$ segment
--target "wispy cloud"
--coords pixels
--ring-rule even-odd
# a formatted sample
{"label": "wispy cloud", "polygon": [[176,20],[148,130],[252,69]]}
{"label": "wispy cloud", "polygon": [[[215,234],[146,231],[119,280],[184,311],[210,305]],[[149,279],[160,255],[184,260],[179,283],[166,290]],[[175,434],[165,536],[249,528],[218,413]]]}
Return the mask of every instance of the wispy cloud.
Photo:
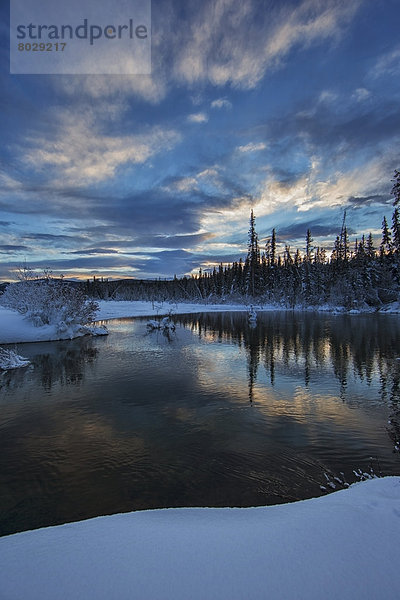
{"label": "wispy cloud", "polygon": [[371,96],[371,92],[368,89],[364,88],[357,88],[353,93],[351,97],[351,99],[356,101],[357,102],[362,102]]}
{"label": "wispy cloud", "polygon": [[306,48],[322,40],[337,37],[354,17],[362,0],[354,0],[350,3],[343,0],[305,0],[294,9],[285,5],[276,10],[271,7],[260,8],[260,3],[253,0],[241,4],[235,0],[217,0],[212,3],[204,3],[193,19],[190,28],[190,35],[185,39],[175,63],[173,73],[176,78],[190,84],[199,81],[209,80],[213,84],[219,86],[227,84],[247,89],[254,88],[267,72],[280,67],[292,48]]}
{"label": "wispy cloud", "polygon": [[237,148],[238,151],[244,153],[250,153],[259,151],[263,150],[267,148],[266,144],[262,142],[258,142],[260,143],[249,143],[245,145],[242,145]]}
{"label": "wispy cloud", "polygon": [[[327,39],[334,39],[341,35],[354,17],[363,0],[326,0],[304,0],[294,8],[290,3],[275,3],[267,5],[256,0],[241,2],[234,0],[205,0],[200,4],[194,0],[186,0],[188,14],[192,17],[178,25],[180,17],[178,7],[166,4],[153,11],[152,64],[152,75],[132,76],[112,75],[112,86],[109,76],[66,76],[52,78],[53,85],[71,98],[84,97],[99,99],[132,98],[141,99],[151,104],[158,104],[164,99],[176,81],[190,86],[194,83],[208,81],[217,86],[229,85],[245,89],[254,88],[267,72],[277,69],[285,64],[285,59],[293,48],[302,49]],[[211,102],[212,109],[231,108],[231,102],[225,98],[219,98]],[[200,94],[194,93],[192,98],[198,98]],[[174,30],[173,38],[169,35]]]}
{"label": "wispy cloud", "polygon": [[320,94],[318,101],[320,103],[327,103],[327,104],[335,102],[338,98],[338,97],[337,93],[336,93],[331,90],[323,90]]}
{"label": "wispy cloud", "polygon": [[105,181],[115,176],[119,167],[129,164],[143,164],[151,157],[160,152],[170,150],[180,139],[180,135],[177,131],[156,126],[142,133],[123,135],[114,135],[105,133],[102,129],[103,121],[95,116],[91,111],[78,115],[71,111],[66,110],[57,116],[58,126],[52,140],[49,136],[28,138],[28,149],[24,154],[24,159],[32,166],[46,175],[49,168],[54,169],[56,178],[54,184],[59,180],[60,185],[86,185],[90,183]]}
{"label": "wispy cloud", "polygon": [[4,244],[0,244],[0,253],[5,254],[12,254],[22,252],[26,252],[29,248],[26,246],[22,245]]}
{"label": "wispy cloud", "polygon": [[298,213],[303,213],[318,209],[329,209],[352,206],[358,198],[363,199],[366,204],[369,198],[375,202],[385,203],[388,198],[388,192],[387,177],[389,156],[372,159],[361,167],[351,168],[347,171],[335,173],[325,176],[318,160],[312,160],[309,170],[295,181],[282,182],[269,175],[266,179],[261,192],[256,200],[257,214],[263,215],[270,214],[280,211],[287,207]]}
{"label": "wispy cloud", "polygon": [[373,78],[377,78],[382,76],[387,75],[395,76],[399,74],[400,70],[400,47],[397,46],[389,52],[384,54],[380,56],[370,73]]}
{"label": "wispy cloud", "polygon": [[232,103],[228,100],[224,98],[219,98],[211,102],[211,108],[218,109],[226,108],[228,109],[232,108]]}
{"label": "wispy cloud", "polygon": [[[127,98],[131,97],[141,99],[151,104],[157,104],[163,100],[167,93],[167,81],[164,72],[159,70],[153,75],[121,76],[118,75],[108,76],[97,75],[93,76],[67,76],[57,77],[52,80],[53,85],[60,91],[65,94],[73,100],[79,97],[83,98],[87,97],[99,100],[118,100],[122,97]],[[110,85],[110,77],[112,77],[112,85]]]}
{"label": "wispy cloud", "polygon": [[199,112],[199,113],[190,114],[187,118],[188,122],[195,123],[204,123],[208,121],[208,116],[207,114],[203,112]]}
{"label": "wispy cloud", "polygon": [[198,182],[196,177],[181,177],[170,180],[167,184],[162,187],[166,191],[177,191],[183,193],[199,190]]}

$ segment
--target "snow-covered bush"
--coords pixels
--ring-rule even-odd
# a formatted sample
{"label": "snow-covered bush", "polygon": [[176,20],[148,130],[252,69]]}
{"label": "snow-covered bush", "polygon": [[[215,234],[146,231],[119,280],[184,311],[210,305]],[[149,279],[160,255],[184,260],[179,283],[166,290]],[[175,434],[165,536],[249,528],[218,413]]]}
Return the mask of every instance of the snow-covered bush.
{"label": "snow-covered bush", "polygon": [[14,351],[10,349],[0,348],[0,370],[6,370],[18,368],[27,366],[31,363],[29,360],[19,355]]}
{"label": "snow-covered bush", "polygon": [[171,320],[170,315],[165,317],[160,320],[149,320],[147,323],[147,327],[150,331],[155,330],[171,331],[175,331],[175,325]]}
{"label": "snow-covered bush", "polygon": [[19,282],[10,284],[0,299],[1,305],[16,310],[27,317],[35,326],[50,325],[55,325],[60,333],[83,326],[93,321],[98,307],[97,303],[88,299],[80,288],[66,282],[61,278],[57,279],[46,273],[42,279],[35,278],[25,272]]}

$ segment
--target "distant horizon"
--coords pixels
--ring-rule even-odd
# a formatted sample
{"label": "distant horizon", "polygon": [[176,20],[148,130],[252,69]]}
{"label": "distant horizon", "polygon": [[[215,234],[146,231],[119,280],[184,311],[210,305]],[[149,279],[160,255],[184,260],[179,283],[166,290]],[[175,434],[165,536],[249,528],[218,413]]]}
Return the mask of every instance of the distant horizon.
{"label": "distant horizon", "polygon": [[[152,276],[144,277],[126,274],[124,275],[106,275],[100,272],[94,272],[78,275],[71,274],[67,275],[60,272],[55,272],[44,265],[41,270],[31,264],[24,258],[19,264],[10,274],[14,275],[7,280],[0,278],[0,283],[19,281],[16,272],[25,266],[32,270],[33,274],[39,278],[44,271],[50,271],[51,275],[55,277],[62,277],[67,280],[80,282],[93,279],[114,281],[123,280],[156,281],[160,280],[167,281],[172,280],[176,277],[181,278],[186,277],[197,276],[201,270],[203,274],[208,273],[212,273],[214,269],[220,266],[227,267],[231,266],[235,262],[245,261],[247,253],[247,246],[243,245],[243,253],[235,259],[229,262],[225,261],[221,261],[210,266],[204,267],[193,268],[191,272],[178,275],[177,273],[161,276]],[[313,241],[313,250],[314,252],[317,248],[326,252],[326,258],[330,259],[333,250],[336,237],[340,234],[340,230],[343,224],[343,212],[342,219],[335,235],[326,246],[318,246],[314,244],[314,238],[312,230],[308,228],[311,233]],[[350,253],[352,253],[354,248],[355,243],[360,241],[364,235],[366,237],[373,232],[360,232],[359,237],[354,237],[354,231],[345,218],[346,227],[349,234],[349,239]],[[277,256],[283,257],[285,246],[285,240],[280,239],[279,231],[276,231],[277,249]],[[299,243],[303,243],[303,246],[292,246],[288,244],[290,250],[294,255],[298,249],[302,258],[305,256],[305,236],[304,240],[298,239]],[[382,236],[381,229],[377,234],[372,236],[375,250],[378,251]],[[265,245],[266,241],[271,239],[271,234],[267,237],[261,240],[259,235],[258,239],[261,257],[265,252]],[[391,229],[391,218],[384,215],[387,219],[389,230]],[[392,214],[396,207],[391,206]],[[254,215],[256,222],[258,215]]]}

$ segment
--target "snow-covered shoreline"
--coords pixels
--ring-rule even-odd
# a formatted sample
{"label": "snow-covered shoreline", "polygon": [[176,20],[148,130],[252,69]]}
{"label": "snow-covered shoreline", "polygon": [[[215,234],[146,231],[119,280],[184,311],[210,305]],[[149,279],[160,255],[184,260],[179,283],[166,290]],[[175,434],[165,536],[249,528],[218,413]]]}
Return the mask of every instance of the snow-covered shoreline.
{"label": "snow-covered shoreline", "polygon": [[266,600],[378,600],[397,600],[400,596],[399,558],[400,514],[400,476],[365,481],[324,497],[282,505],[245,509],[165,509],[121,514],[12,535],[0,539],[0,559],[2,566],[0,597],[9,600],[112,600]]}
{"label": "snow-covered shoreline", "polygon": [[[141,317],[166,316],[170,311],[174,314],[194,314],[204,312],[247,312],[250,308],[251,304],[213,304],[191,303],[170,303],[166,302],[162,303],[141,301],[111,301],[99,301],[100,308],[97,318],[99,320],[104,320],[120,318]],[[256,311],[263,312],[291,311],[308,312],[316,312],[340,314],[362,314],[376,312],[374,309],[353,310],[347,311],[342,307],[338,307],[327,305],[305,308],[297,307],[290,309],[273,305],[260,305],[254,304],[253,307]],[[382,308],[378,313],[391,314],[400,314],[400,302],[395,302]]]}
{"label": "snow-covered shoreline", "polygon": [[0,345],[5,344],[10,344],[64,340],[83,336],[88,333],[92,333],[95,335],[102,335],[101,331],[96,327],[83,327],[67,328],[63,331],[59,330],[56,325],[43,325],[38,327],[28,320],[19,312],[0,306]]}
{"label": "snow-covered shoreline", "polygon": [[346,310],[342,307],[327,305],[305,308],[297,307],[290,309],[274,305],[226,304],[180,303],[171,303],[167,302],[161,303],[145,301],[115,301],[111,300],[107,301],[99,301],[100,309],[97,316],[97,321],[121,318],[163,316],[168,315],[170,311],[174,314],[193,314],[205,312],[248,312],[251,305],[258,312],[296,311],[301,312],[315,312],[339,314],[364,314],[368,313],[387,314],[400,314],[400,302],[396,302],[384,306],[378,312],[371,308]]}
{"label": "snow-covered shoreline", "polygon": [[[249,310],[249,305],[231,304],[208,304],[186,303],[164,303],[141,301],[99,301],[100,308],[97,317],[98,321],[121,318],[165,316],[170,313],[178,315],[181,314],[193,314],[205,312],[241,312]],[[257,310],[270,312],[278,309],[272,306],[265,306],[261,307]]]}
{"label": "snow-covered shoreline", "polygon": [[[146,301],[111,301],[99,301],[100,308],[97,315],[97,321],[101,321],[122,318],[165,316],[169,314],[194,314],[204,312],[240,312],[249,310],[249,305],[231,304],[162,303]],[[60,333],[54,325],[48,325],[36,327],[17,312],[0,306],[0,344],[10,344],[41,341],[54,341],[62,339],[70,339],[84,335],[84,331]],[[378,314],[400,314],[400,303],[394,303],[381,309]],[[339,307],[323,306],[317,309],[313,308],[308,309],[317,312],[324,312],[341,313],[346,312]],[[256,310],[262,312],[285,311],[290,310],[271,305],[255,306]],[[371,311],[351,310],[346,313],[357,314]]]}

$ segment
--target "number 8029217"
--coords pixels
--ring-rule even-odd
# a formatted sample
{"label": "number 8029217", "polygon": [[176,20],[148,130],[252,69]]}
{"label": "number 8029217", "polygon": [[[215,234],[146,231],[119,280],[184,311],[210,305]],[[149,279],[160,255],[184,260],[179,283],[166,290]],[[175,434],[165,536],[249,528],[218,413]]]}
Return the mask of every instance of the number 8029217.
{"label": "number 8029217", "polygon": [[63,52],[67,44],[66,42],[60,42],[53,43],[49,42],[45,43],[22,43],[22,42],[18,44],[18,50],[21,51],[45,52],[54,51],[59,51]]}

